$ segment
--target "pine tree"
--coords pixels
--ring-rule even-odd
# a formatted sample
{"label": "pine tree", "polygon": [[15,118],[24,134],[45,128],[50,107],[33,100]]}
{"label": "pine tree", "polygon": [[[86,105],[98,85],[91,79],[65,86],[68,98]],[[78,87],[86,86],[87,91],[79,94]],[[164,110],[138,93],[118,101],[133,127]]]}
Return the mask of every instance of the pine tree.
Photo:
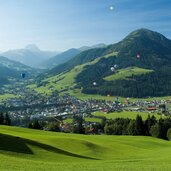
{"label": "pine tree", "polygon": [[157,123],[151,127],[150,132],[150,133],[153,137],[160,138],[162,137],[162,128],[160,124],[158,123]]}
{"label": "pine tree", "polygon": [[39,122],[40,121],[36,120],[32,122],[31,121],[28,125],[28,128],[35,129],[41,129],[42,127],[39,123]]}
{"label": "pine tree", "polygon": [[84,119],[83,120],[82,116],[75,116],[73,119],[74,126],[73,131],[75,133],[84,134],[85,132],[84,125],[83,127]]}
{"label": "pine tree", "polygon": [[144,123],[145,127],[145,135],[150,136],[151,135],[150,132],[151,127],[157,123],[157,121],[154,115],[153,115],[151,118],[149,114],[148,117],[145,121],[145,125]]}
{"label": "pine tree", "polygon": [[169,130],[168,128],[167,135],[168,140],[171,140],[171,127]]}
{"label": "pine tree", "polygon": [[136,131],[135,130],[135,120],[131,120],[128,125],[127,130],[128,135],[137,135]]}
{"label": "pine tree", "polygon": [[4,124],[7,125],[11,125],[11,120],[7,112],[5,115]]}
{"label": "pine tree", "polygon": [[135,122],[135,129],[136,135],[145,135],[145,130],[144,127],[145,129],[144,124],[142,118],[140,115],[137,115]]}
{"label": "pine tree", "polygon": [[0,125],[3,125],[4,123],[4,116],[2,112],[0,114]]}
{"label": "pine tree", "polygon": [[41,125],[39,124],[38,120],[37,120],[33,122],[32,127],[34,129],[41,129]]}

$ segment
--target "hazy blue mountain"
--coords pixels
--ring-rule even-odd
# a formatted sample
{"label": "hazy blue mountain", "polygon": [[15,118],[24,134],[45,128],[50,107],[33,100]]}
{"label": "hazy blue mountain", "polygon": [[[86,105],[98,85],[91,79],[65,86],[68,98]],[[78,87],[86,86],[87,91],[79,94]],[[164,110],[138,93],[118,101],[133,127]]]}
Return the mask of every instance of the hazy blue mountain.
{"label": "hazy blue mountain", "polygon": [[60,52],[47,51],[43,51],[39,49],[36,45],[30,44],[32,45],[29,45],[22,49],[19,49],[9,50],[5,52],[1,53],[1,55],[13,60],[20,62],[24,64],[32,67],[39,68],[39,64],[51,57],[59,53]]}
{"label": "hazy blue mountain", "polygon": [[21,78],[21,74],[24,73],[28,76],[26,77],[29,78],[38,73],[39,71],[35,69],[25,65],[19,62],[14,61],[2,56],[0,56],[0,84],[5,84],[9,82],[9,80],[14,79],[19,79]]}
{"label": "hazy blue mountain", "polygon": [[95,48],[103,48],[107,46],[107,45],[103,43],[99,43],[101,44],[98,44],[90,46],[83,46],[79,48],[77,48],[81,51],[83,51]]}
{"label": "hazy blue mountain", "polygon": [[58,65],[66,62],[72,58],[80,53],[81,51],[77,49],[71,48],[73,49],[70,49],[53,57],[45,61],[41,64],[42,68],[52,68]]}

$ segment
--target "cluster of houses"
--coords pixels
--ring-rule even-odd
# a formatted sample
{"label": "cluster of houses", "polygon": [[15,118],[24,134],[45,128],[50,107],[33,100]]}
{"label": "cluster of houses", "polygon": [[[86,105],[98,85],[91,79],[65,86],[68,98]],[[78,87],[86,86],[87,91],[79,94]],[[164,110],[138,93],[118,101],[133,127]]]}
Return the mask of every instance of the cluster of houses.
{"label": "cluster of houses", "polygon": [[124,105],[124,110],[131,111],[137,111],[149,113],[155,113],[168,115],[170,114],[171,100],[171,99],[167,99],[169,100],[149,100],[151,101],[145,100],[138,100],[131,103],[127,102],[128,103]]}
{"label": "cluster of houses", "polygon": [[64,96],[59,96],[56,92],[51,95],[47,96],[43,96],[30,89],[11,89],[11,93],[18,96],[15,98],[11,98],[7,100],[2,101],[0,105],[0,110],[5,110],[9,113],[15,124],[24,126],[30,120],[39,119],[46,119],[46,118],[59,116],[65,119],[69,117],[73,116],[77,114],[90,114],[96,111],[102,111],[107,114],[111,112],[120,112],[124,110],[127,111],[153,112],[166,114],[170,114],[169,107],[171,104],[171,100],[151,100],[153,101],[142,100],[132,101],[128,98],[121,102],[119,98],[115,98],[114,101],[99,100],[91,99],[85,100],[81,100],[68,94],[62,95]]}

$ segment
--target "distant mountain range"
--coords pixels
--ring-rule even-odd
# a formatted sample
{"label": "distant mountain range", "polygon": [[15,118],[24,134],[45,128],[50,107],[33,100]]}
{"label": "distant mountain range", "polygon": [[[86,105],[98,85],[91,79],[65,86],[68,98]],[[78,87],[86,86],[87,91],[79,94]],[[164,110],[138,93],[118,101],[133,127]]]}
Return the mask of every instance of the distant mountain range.
{"label": "distant mountain range", "polygon": [[104,47],[107,45],[100,43],[102,44],[98,44],[90,46],[83,46],[77,49],[76,48],[72,48],[61,53],[41,63],[43,64],[39,65],[43,68],[52,68],[60,64],[64,63],[68,61],[83,51],[85,51],[91,49]]}
{"label": "distant mountain range", "polygon": [[72,48],[73,49],[70,49],[53,57],[43,62],[42,61],[41,67],[44,68],[52,68],[58,65],[66,62],[81,52],[80,50]]}
{"label": "distant mountain range", "polygon": [[78,49],[78,50],[83,51],[96,48],[103,48],[107,46],[107,45],[103,43],[99,43],[101,44],[98,44],[90,46],[83,46],[79,48]]}
{"label": "distant mountain range", "polygon": [[69,49],[63,52],[55,51],[43,51],[39,49],[36,45],[32,44],[28,45],[24,48],[23,49],[19,49],[9,50],[5,52],[0,52],[0,55],[8,58],[22,63],[31,67],[38,68],[47,69],[52,68],[58,65],[66,62],[81,52],[87,50],[94,48],[104,47],[107,45],[100,43],[102,44],[99,44],[91,46],[84,46],[78,49],[74,48]]}
{"label": "distant mountain range", "polygon": [[39,49],[36,45],[31,44],[22,49],[9,50],[0,54],[2,56],[4,56],[12,60],[14,60],[20,62],[24,64],[32,67],[39,68],[41,63],[51,57],[58,54],[60,52],[47,51],[43,51]]}
{"label": "distant mountain range", "polygon": [[28,79],[29,76],[29,78],[36,74],[38,74],[38,70],[35,69],[25,65],[19,62],[14,61],[2,56],[0,56],[0,83],[1,85],[4,84],[10,83],[10,80],[17,79],[21,79],[21,74],[24,73],[25,73]]}
{"label": "distant mountain range", "polygon": [[[131,33],[124,39],[118,43],[101,48],[97,48],[84,51],[80,53],[71,59],[67,62],[59,65],[50,70],[44,74],[44,78],[55,76],[57,77],[56,84],[58,84],[63,79],[67,78],[66,74],[71,72],[76,74],[72,77],[75,81],[74,85],[78,88],[84,93],[92,94],[111,95],[130,97],[164,96],[171,95],[171,41],[159,33],[146,29],[140,29]],[[58,77],[59,73],[60,75],[59,79]],[[73,89],[75,87],[69,87]],[[78,73],[78,68],[80,69]]]}

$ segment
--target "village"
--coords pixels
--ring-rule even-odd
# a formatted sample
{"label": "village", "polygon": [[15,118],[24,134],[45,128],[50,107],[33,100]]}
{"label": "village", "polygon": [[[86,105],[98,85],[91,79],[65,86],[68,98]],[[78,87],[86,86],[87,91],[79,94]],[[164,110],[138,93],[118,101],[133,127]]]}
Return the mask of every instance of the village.
{"label": "village", "polygon": [[[170,108],[171,100],[140,100],[132,101],[131,98],[125,98],[125,101],[121,100],[117,97],[113,97],[113,101],[99,100],[94,99],[82,100],[68,94],[64,94],[63,96],[59,96],[57,92],[53,92],[52,95],[48,95],[44,96],[37,93],[35,91],[28,88],[24,88],[20,87],[20,89],[11,89],[9,93],[13,94],[17,96],[17,98],[10,98],[6,100],[2,100],[0,106],[0,110],[8,113],[13,121],[13,125],[27,127],[28,123],[29,122],[36,119],[39,120],[45,120],[50,118],[61,117],[64,122],[67,118],[71,118],[78,115],[85,117],[93,117],[92,113],[99,111],[103,112],[107,115],[109,113],[115,112],[130,111],[148,113],[146,114],[153,113],[161,115],[170,115],[171,113]],[[88,123],[92,124],[91,122]]]}

